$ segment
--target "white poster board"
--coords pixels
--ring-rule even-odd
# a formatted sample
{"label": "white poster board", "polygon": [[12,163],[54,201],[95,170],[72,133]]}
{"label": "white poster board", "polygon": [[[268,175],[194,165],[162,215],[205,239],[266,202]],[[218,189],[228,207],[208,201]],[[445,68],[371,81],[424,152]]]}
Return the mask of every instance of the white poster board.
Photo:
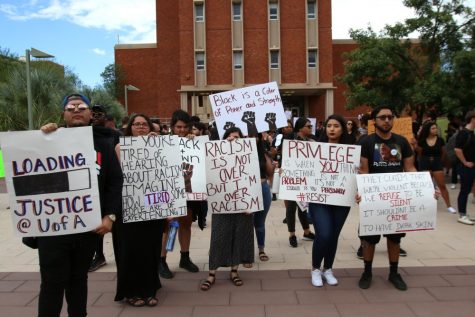
{"label": "white poster board", "polygon": [[5,165],[6,183],[9,196],[14,231],[16,235],[25,237],[32,236],[52,236],[86,232],[96,229],[101,223],[101,212],[97,181],[96,162],[96,155],[94,149],[91,127],[60,129],[52,133],[44,134],[40,130],[2,133],[1,141]]}
{"label": "white poster board", "polygon": [[[318,118],[307,118],[310,122],[312,125],[312,134],[315,135],[316,135],[317,119]],[[296,122],[299,118],[297,117],[294,117],[293,120],[293,125],[294,127]]]}
{"label": "white poster board", "polygon": [[206,168],[204,156],[204,148],[205,142],[209,141],[209,136],[199,136],[192,139],[184,138],[180,138],[179,146],[183,164],[184,175],[192,173],[190,183],[185,183],[185,185],[189,184],[192,187],[186,186],[187,198],[187,200],[206,200]]}
{"label": "white poster board", "polygon": [[205,144],[205,155],[207,175],[207,183],[208,209],[213,213],[223,214],[228,213],[234,213],[253,212],[263,210],[263,200],[258,158],[255,138],[244,138],[231,141],[224,140],[218,141],[210,141]]}
{"label": "white poster board", "polygon": [[361,236],[432,230],[436,228],[436,221],[437,203],[434,197],[434,187],[429,172],[413,172],[409,173],[397,173],[363,174],[357,175],[357,182],[359,194],[361,195],[361,201],[359,205],[360,213],[360,229],[359,233]]}
{"label": "white poster board", "polygon": [[120,161],[122,168],[124,181],[122,194],[123,218],[123,223],[160,219],[168,217],[178,217],[187,215],[185,184],[182,172],[182,162],[179,145],[179,137],[168,135],[154,136],[120,137]]}
{"label": "white poster board", "polygon": [[360,146],[356,145],[349,145],[314,142],[294,140],[284,140],[282,152],[282,171],[280,181],[279,198],[289,200],[321,203],[340,206],[351,206],[355,203],[356,187],[356,182],[355,175],[357,174],[360,161]]}
{"label": "white poster board", "polygon": [[287,118],[284,111],[282,102],[276,81],[264,84],[256,85],[215,94],[209,95],[209,99],[212,107],[219,135],[221,140],[225,131],[229,128],[234,126],[239,127],[244,135],[248,135],[271,130],[276,130],[287,125]]}

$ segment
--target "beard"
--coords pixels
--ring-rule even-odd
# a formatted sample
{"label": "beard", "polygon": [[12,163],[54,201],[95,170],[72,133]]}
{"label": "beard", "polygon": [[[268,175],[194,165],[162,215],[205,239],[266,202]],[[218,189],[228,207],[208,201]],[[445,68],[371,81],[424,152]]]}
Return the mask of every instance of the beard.
{"label": "beard", "polygon": [[387,128],[375,124],[375,129],[376,129],[381,132],[383,133],[387,133],[391,131],[392,129],[392,125],[391,125]]}

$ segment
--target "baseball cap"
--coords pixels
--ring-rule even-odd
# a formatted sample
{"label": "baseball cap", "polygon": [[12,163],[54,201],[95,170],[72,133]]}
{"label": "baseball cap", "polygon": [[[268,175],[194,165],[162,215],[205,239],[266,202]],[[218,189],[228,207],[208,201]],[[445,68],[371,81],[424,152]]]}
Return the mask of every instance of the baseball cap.
{"label": "baseball cap", "polygon": [[65,97],[64,98],[61,104],[63,109],[65,109],[64,108],[70,100],[75,100],[79,99],[81,100],[89,106],[90,106],[91,102],[90,102],[89,98],[84,95],[77,93],[72,93],[74,94],[70,94]]}
{"label": "baseball cap", "polygon": [[96,104],[92,106],[91,110],[94,112],[99,112],[106,113],[106,110],[104,106],[102,105]]}

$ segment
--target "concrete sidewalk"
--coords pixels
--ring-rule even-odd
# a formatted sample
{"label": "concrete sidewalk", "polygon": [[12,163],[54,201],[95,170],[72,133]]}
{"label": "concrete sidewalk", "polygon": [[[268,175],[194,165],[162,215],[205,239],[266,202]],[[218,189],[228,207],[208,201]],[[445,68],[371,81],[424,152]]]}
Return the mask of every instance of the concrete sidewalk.
{"label": "concrete sidewalk", "polygon": [[[205,272],[194,274],[178,269],[179,254],[178,249],[169,255],[169,266],[178,273],[173,280],[162,280],[163,288],[158,292],[159,304],[156,308],[133,308],[124,304],[112,302],[115,289],[115,268],[111,244],[110,235],[106,236],[105,249],[108,264],[97,272],[90,275],[89,316],[238,316],[365,316],[453,316],[475,316],[475,227],[457,223],[457,215],[448,214],[441,198],[438,203],[437,231],[409,233],[402,243],[402,247],[407,250],[408,256],[400,259],[401,272],[409,286],[409,290],[405,292],[396,291],[387,281],[388,265],[385,242],[377,247],[374,263],[375,280],[370,290],[361,290],[356,286],[364,264],[354,255],[359,244],[357,236],[358,210],[353,208],[341,234],[335,265],[335,273],[341,284],[335,287],[314,288],[310,283],[310,275],[312,242],[299,240],[299,248],[289,248],[287,228],[282,222],[285,212],[282,201],[273,202],[266,224],[266,251],[271,259],[267,262],[260,262],[257,257],[253,269],[241,269],[244,286],[238,288],[231,284],[225,271],[218,273],[218,281],[208,293],[199,290],[199,281],[207,276]],[[12,227],[6,194],[0,194],[0,273],[0,310],[0,316],[36,316],[37,295],[39,288],[38,259],[37,252],[22,245],[19,237],[12,236]],[[201,270],[207,270],[210,228],[200,231],[194,223],[192,231],[191,257]],[[468,211],[475,216],[475,206],[470,195]],[[456,206],[457,190],[450,190],[452,204]],[[297,223],[297,235],[302,237],[302,231]]]}

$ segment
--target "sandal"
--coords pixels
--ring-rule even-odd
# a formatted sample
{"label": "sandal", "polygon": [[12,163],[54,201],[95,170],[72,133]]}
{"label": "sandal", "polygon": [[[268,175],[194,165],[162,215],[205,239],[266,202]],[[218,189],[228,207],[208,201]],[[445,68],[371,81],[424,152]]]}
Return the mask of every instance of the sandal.
{"label": "sandal", "polygon": [[264,262],[269,260],[269,258],[265,252],[264,251],[260,251],[259,253],[259,257],[260,261],[263,261]]}
{"label": "sandal", "polygon": [[145,304],[150,307],[153,307],[157,305],[158,303],[158,299],[155,297],[149,297],[145,300]]}
{"label": "sandal", "polygon": [[[237,286],[241,286],[243,285],[243,281],[240,278],[238,274],[237,269],[232,269],[230,273],[230,279],[236,287]],[[234,273],[237,275],[233,276],[233,274]]]}
{"label": "sandal", "polygon": [[134,307],[141,307],[145,305],[146,303],[142,298],[138,297],[132,297],[134,298],[130,298],[127,300],[128,304]]}
{"label": "sandal", "polygon": [[[207,278],[205,281],[203,281],[200,287],[202,291],[208,291],[215,282],[215,274],[213,273],[209,273],[208,280]],[[212,278],[212,280],[209,279],[210,278]]]}

